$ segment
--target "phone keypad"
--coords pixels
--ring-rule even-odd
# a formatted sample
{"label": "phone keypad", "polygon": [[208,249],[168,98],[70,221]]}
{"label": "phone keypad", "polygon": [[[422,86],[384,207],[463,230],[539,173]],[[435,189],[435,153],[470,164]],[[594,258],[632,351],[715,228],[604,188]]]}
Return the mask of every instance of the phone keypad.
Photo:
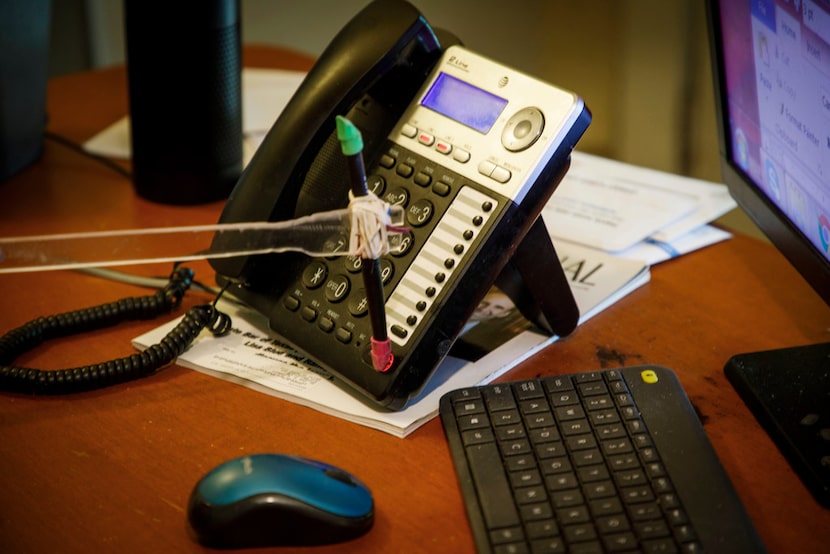
{"label": "phone keypad", "polygon": [[[399,250],[381,258],[381,280],[386,291],[386,312],[389,335],[395,345],[403,348],[428,317],[432,306],[441,301],[443,292],[453,281],[453,275],[463,267],[465,258],[475,251],[473,245],[488,226],[487,222],[498,210],[499,200],[473,187],[460,176],[391,143],[367,177],[368,187],[387,203],[404,207],[406,224],[411,232],[404,237]],[[362,260],[355,256],[311,259],[305,266],[298,282],[283,299],[284,308],[298,314],[301,321],[314,325],[321,333],[331,335],[334,344],[366,346],[371,332],[368,315],[368,304],[361,274]]]}

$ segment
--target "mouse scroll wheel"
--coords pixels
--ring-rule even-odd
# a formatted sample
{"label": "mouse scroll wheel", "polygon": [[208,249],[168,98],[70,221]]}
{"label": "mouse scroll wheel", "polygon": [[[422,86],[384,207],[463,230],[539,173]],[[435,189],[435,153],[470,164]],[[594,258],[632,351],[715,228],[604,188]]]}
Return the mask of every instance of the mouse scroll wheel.
{"label": "mouse scroll wheel", "polygon": [[333,468],[329,468],[324,470],[325,474],[330,477],[351,486],[357,486],[353,479],[349,474],[344,471],[337,469]]}

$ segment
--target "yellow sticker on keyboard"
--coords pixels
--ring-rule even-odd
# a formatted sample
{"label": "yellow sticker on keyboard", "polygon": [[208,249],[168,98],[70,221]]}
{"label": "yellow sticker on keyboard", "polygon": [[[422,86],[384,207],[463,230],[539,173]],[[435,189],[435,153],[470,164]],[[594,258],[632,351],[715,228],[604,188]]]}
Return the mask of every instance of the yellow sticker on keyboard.
{"label": "yellow sticker on keyboard", "polygon": [[657,374],[654,370],[643,370],[641,373],[641,377],[644,382],[648,384],[653,384],[659,381]]}

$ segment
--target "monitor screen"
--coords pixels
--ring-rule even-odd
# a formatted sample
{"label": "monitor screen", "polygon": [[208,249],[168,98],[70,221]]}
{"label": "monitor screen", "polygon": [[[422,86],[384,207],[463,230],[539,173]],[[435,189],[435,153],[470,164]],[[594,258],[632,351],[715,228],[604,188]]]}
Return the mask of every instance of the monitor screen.
{"label": "monitor screen", "polygon": [[825,300],[830,304],[830,3],[820,0],[711,0],[710,5],[710,27],[721,141],[722,166],[724,178],[737,202]]}

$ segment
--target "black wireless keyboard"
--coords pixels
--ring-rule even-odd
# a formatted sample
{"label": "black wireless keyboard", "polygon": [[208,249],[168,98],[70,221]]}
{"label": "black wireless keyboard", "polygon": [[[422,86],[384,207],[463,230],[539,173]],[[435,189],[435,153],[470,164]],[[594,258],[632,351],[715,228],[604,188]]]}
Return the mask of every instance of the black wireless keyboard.
{"label": "black wireless keyboard", "polygon": [[440,413],[478,550],[482,552],[757,552],[765,550],[674,372],[660,366],[640,366],[466,388],[448,393],[440,401]]}

